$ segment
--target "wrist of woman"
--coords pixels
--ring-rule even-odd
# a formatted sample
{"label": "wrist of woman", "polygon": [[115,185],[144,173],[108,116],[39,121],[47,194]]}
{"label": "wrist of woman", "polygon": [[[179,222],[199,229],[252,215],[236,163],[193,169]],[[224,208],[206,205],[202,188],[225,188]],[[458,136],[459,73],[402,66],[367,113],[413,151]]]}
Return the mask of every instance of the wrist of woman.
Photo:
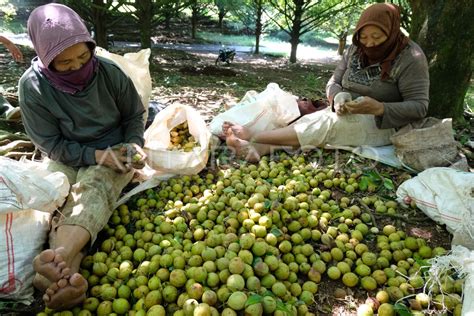
{"label": "wrist of woman", "polygon": [[384,103],[380,102],[378,102],[379,105],[377,110],[376,111],[375,116],[382,116],[384,113]]}
{"label": "wrist of woman", "polygon": [[96,149],[94,154],[95,156],[96,165],[97,164],[101,164],[103,156],[104,151],[102,150],[100,150]]}

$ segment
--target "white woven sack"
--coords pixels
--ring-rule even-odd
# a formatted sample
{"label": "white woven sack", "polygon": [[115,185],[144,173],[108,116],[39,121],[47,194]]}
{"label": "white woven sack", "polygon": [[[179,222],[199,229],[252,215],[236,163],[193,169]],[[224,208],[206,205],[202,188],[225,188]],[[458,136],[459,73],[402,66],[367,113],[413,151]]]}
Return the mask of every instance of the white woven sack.
{"label": "white woven sack", "polygon": [[52,212],[62,205],[69,192],[70,185],[67,178],[63,173],[57,172],[52,173],[44,169],[45,165],[40,163],[26,160],[18,161],[0,156],[0,214],[12,212],[27,209],[37,209],[46,212]]}
{"label": "white woven sack", "polygon": [[42,251],[49,229],[49,225],[50,213],[33,210],[25,210],[8,213],[0,213],[0,298],[18,301],[25,304],[31,304],[34,300],[33,295],[34,289],[32,284],[35,273],[32,264],[34,257]]}
{"label": "white woven sack", "polygon": [[466,247],[470,244],[474,244],[474,197],[472,193],[474,190],[474,173],[465,172],[450,168],[440,167],[430,168],[420,173],[415,177],[402,183],[397,190],[397,195],[400,200],[409,203],[411,200],[416,202],[417,207],[433,220],[441,224],[445,224],[450,232],[454,234],[457,240],[461,241]]}
{"label": "white woven sack", "polygon": [[34,275],[32,260],[41,251],[46,240],[49,225],[50,213],[62,205],[69,192],[70,185],[66,176],[62,173],[48,171],[45,164],[26,160],[18,161],[0,156],[0,298],[15,300],[28,304],[33,301],[33,290],[32,283]]}
{"label": "white woven sack", "polygon": [[101,47],[96,47],[96,55],[111,60],[117,64],[121,70],[131,78],[137,91],[140,96],[142,103],[146,110],[144,118],[145,123],[147,119],[149,100],[151,95],[152,85],[151,77],[149,69],[149,60],[151,53],[151,49],[143,49],[137,52],[131,53],[127,53],[122,56],[117,54],[112,53]]}
{"label": "white woven sack", "polygon": [[260,93],[253,91],[248,91],[242,100],[230,109],[225,112],[218,115],[211,121],[210,126],[211,133],[218,136],[222,136],[222,124],[226,121],[241,125],[249,129],[253,133],[271,130],[283,127],[301,115],[300,114],[295,96],[282,90],[276,83],[269,83],[266,89]]}
{"label": "white woven sack", "polygon": [[[188,175],[197,174],[206,166],[209,156],[209,144],[211,135],[204,120],[198,111],[186,105],[176,103],[169,106],[158,113],[153,122],[145,132],[144,136],[145,140],[144,150],[147,154],[147,164],[152,168],[161,172],[173,174]],[[177,151],[171,151],[167,149],[170,143],[170,132],[172,128],[187,121],[190,134],[194,137],[199,145],[189,152]]]}

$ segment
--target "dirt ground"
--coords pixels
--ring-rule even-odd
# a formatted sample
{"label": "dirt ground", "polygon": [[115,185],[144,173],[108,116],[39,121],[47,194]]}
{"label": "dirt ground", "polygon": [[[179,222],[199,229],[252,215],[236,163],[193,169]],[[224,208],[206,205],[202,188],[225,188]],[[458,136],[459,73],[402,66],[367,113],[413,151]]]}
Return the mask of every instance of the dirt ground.
{"label": "dirt ground", "polygon": [[[324,98],[324,87],[334,68],[335,64],[324,64],[311,62],[292,65],[288,64],[287,59],[278,57],[245,55],[238,56],[230,65],[215,65],[216,52],[194,53],[153,48],[150,68],[153,84],[151,100],[163,106],[178,102],[194,106],[204,117],[208,123],[214,116],[237,102],[250,90],[262,91],[269,82],[276,82],[285,90],[298,96],[316,99]],[[408,211],[397,216],[392,217],[376,215],[377,226],[381,226],[385,223],[391,223],[403,228],[407,233],[411,232],[427,238],[430,245],[442,246],[448,249],[450,244],[450,237],[445,228],[435,224],[420,212]],[[354,306],[367,297],[367,292],[355,290],[339,300],[334,297],[334,290],[341,282],[322,282],[314,304],[310,309],[318,315],[355,315]],[[25,62],[20,64],[12,62],[6,51],[0,48],[0,82],[3,87],[4,94],[13,105],[17,106],[17,90],[16,85],[21,75],[27,68],[31,59],[34,55],[31,49],[22,48],[25,55]],[[29,315],[41,310],[41,299],[36,295],[37,301],[30,307],[0,301],[0,314],[5,315]],[[377,163],[375,168],[384,174],[388,174],[396,185],[410,177],[408,174]],[[351,168],[354,160],[363,165],[366,160],[341,152],[342,168]],[[0,121],[0,129],[22,132],[22,125],[9,123]],[[112,49],[110,50],[121,54],[131,49]],[[394,197],[394,190],[382,192],[388,196]]]}

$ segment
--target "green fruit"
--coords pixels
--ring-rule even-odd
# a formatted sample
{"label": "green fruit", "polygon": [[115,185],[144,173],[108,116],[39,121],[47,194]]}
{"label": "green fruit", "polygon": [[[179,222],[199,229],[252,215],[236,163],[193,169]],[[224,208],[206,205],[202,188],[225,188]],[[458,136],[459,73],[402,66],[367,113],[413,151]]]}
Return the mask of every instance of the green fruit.
{"label": "green fruit", "polygon": [[335,280],[339,279],[341,275],[341,271],[335,266],[331,266],[327,271],[327,275],[332,279]]}
{"label": "green fruit", "polygon": [[381,304],[389,302],[390,298],[388,294],[385,290],[382,290],[378,291],[375,297]]}
{"label": "green fruit", "polygon": [[362,262],[368,266],[373,266],[377,261],[377,255],[371,252],[364,252],[362,255]]}
{"label": "green fruit", "polygon": [[424,280],[420,275],[416,275],[409,278],[409,284],[413,286],[415,289],[419,289],[423,287],[424,285]]}
{"label": "green fruit", "polygon": [[432,251],[430,247],[425,245],[422,245],[418,250],[418,252],[422,258],[427,259],[432,257]]}
{"label": "green fruit", "polygon": [[371,268],[364,264],[359,264],[355,269],[355,273],[356,273],[360,276],[364,277],[365,276],[369,276],[371,273]]}
{"label": "green fruit", "polygon": [[343,274],[342,280],[343,284],[349,287],[353,287],[357,285],[359,281],[359,277],[354,273],[350,272]]}
{"label": "green fruit", "polygon": [[130,304],[127,299],[121,298],[117,298],[119,299],[114,299],[112,306],[113,311],[118,314],[124,314],[128,312],[130,308]]}
{"label": "green fruit", "polygon": [[428,294],[422,293],[418,293],[417,295],[416,293],[415,300],[420,304],[422,308],[427,308],[430,303],[431,300]]}
{"label": "green fruit", "polygon": [[211,316],[211,310],[210,306],[206,303],[201,303],[196,306],[193,313],[193,316]]}
{"label": "green fruit", "polygon": [[371,316],[373,315],[373,311],[371,307],[367,304],[362,304],[358,307],[357,312],[357,316]]}
{"label": "green fruit", "polygon": [[247,300],[247,296],[245,293],[238,291],[231,294],[227,301],[227,305],[234,310],[237,311],[244,309],[245,304]]}
{"label": "green fruit", "polygon": [[273,297],[269,296],[264,296],[262,300],[263,312],[264,310],[265,314],[271,314],[276,310],[277,304],[276,300]]}
{"label": "green fruit", "polygon": [[396,315],[395,311],[394,306],[388,303],[384,303],[379,306],[378,313],[379,316],[394,316]]}
{"label": "green fruit", "polygon": [[263,308],[261,303],[256,303],[254,304],[248,305],[245,309],[245,315],[250,315],[261,316],[263,313]]}
{"label": "green fruit", "polygon": [[237,274],[232,274],[234,275],[229,276],[226,283],[228,288],[233,291],[240,291],[244,289],[245,285],[245,281],[243,277],[241,275]]}
{"label": "green fruit", "polygon": [[366,276],[361,279],[361,286],[366,290],[371,291],[376,289],[378,284],[377,283],[375,279],[370,276]]}

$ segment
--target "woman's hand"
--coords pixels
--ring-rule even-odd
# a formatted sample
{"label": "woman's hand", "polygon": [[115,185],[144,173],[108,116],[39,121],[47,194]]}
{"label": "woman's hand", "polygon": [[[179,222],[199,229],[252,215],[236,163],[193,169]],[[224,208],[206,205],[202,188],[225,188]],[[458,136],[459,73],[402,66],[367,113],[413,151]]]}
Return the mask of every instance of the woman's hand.
{"label": "woman's hand", "polygon": [[95,155],[96,161],[98,165],[106,166],[116,171],[116,172],[125,173],[133,169],[141,169],[145,166],[145,162],[147,155],[139,145],[132,143],[125,143],[127,144],[122,144],[116,147],[105,149],[107,150],[96,150]]}
{"label": "woman's hand", "polygon": [[358,114],[371,114],[377,116],[381,116],[384,112],[384,104],[372,98],[365,96],[366,97],[359,98],[354,101],[348,102],[344,104],[345,113]]}
{"label": "woman's hand", "polygon": [[142,169],[145,165],[145,163],[147,156],[146,154],[140,146],[134,143],[127,143],[122,145],[121,150],[123,156],[124,154],[127,158],[127,163],[131,168],[138,169]]}
{"label": "woman's hand", "polygon": [[127,158],[122,152],[121,147],[117,148],[110,148],[103,150],[95,150],[95,156],[97,165],[105,166],[110,168],[117,172],[121,173],[125,173],[131,170],[131,166],[127,162]]}

